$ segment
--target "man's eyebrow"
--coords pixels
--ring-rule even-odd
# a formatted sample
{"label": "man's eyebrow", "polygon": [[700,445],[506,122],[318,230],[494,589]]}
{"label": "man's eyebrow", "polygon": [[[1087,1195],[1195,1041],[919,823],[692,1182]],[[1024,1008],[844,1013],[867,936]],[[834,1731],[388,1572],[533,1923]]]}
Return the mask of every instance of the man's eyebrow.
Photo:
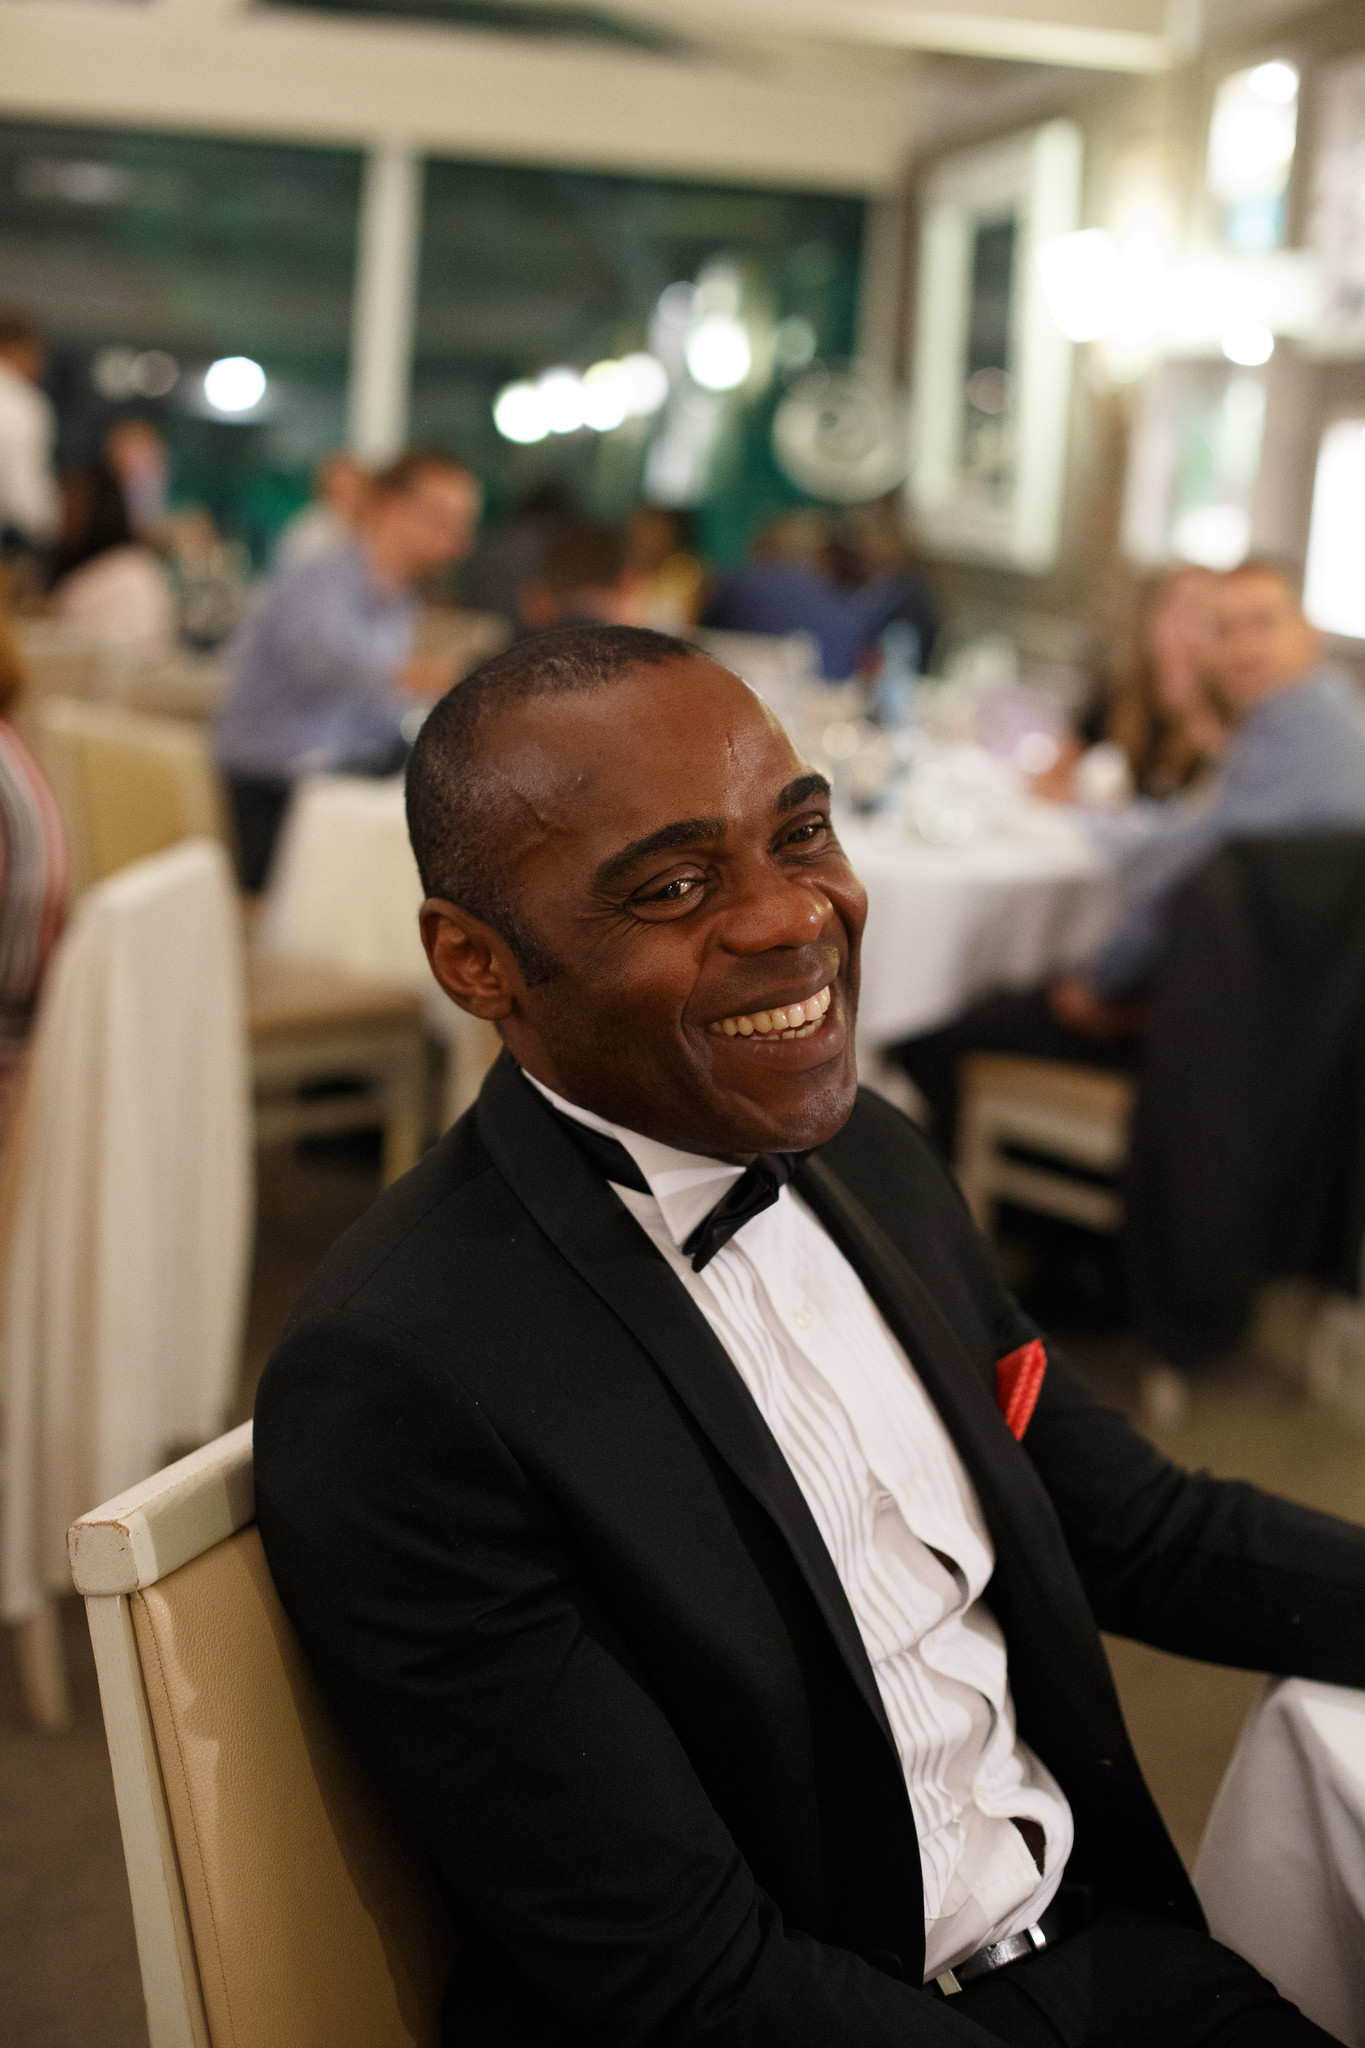
{"label": "man's eyebrow", "polygon": [[[594,877],[595,888],[603,889],[618,881],[635,866],[653,855],[700,844],[712,844],[723,839],[726,833],[726,821],[718,816],[677,821],[629,844],[600,865]],[[814,796],[830,796],[830,785],[826,777],[818,773],[809,773],[787,785],[777,796],[775,808],[780,815],[795,810]]]}
{"label": "man's eyebrow", "polygon": [[653,855],[702,843],[713,843],[724,838],[727,824],[723,818],[713,817],[677,821],[629,844],[600,865],[594,877],[595,888],[602,889],[617,881],[640,862]]}
{"label": "man's eyebrow", "polygon": [[831,785],[823,774],[812,772],[788,784],[779,794],[775,808],[781,814],[797,809],[814,796],[820,795],[828,798],[831,794]]}

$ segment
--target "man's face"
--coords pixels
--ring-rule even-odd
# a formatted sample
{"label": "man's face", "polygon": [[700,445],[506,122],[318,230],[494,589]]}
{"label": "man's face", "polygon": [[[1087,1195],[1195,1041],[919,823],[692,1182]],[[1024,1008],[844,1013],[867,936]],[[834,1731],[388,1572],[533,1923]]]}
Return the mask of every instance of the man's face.
{"label": "man's face", "polygon": [[1295,596],[1278,575],[1257,572],[1230,576],[1220,582],[1214,597],[1211,661],[1219,686],[1234,709],[1247,709],[1281,689],[1298,682],[1314,664],[1320,652],[1320,638],[1304,618]]}
{"label": "man's face", "polygon": [[526,1069],[565,1097],[616,1122],[687,1150],[738,1159],[766,1149],[805,1150],[829,1139],[848,1118],[856,1087],[853,1027],[866,899],[830,827],[827,785],[805,769],[760,701],[731,673],[705,660],[680,658],[597,692],[535,700],[505,712],[487,736],[509,825],[511,897],[558,969],[531,989],[518,980],[503,1037]]}
{"label": "man's face", "polygon": [[470,551],[479,514],[481,495],[476,481],[465,472],[434,466],[421,470],[407,490],[383,496],[374,503],[369,516],[387,559],[406,581],[414,583],[464,557]]}
{"label": "man's face", "polygon": [[46,367],[46,352],[39,342],[15,341],[0,349],[0,360],[18,376],[36,384],[41,381]]}

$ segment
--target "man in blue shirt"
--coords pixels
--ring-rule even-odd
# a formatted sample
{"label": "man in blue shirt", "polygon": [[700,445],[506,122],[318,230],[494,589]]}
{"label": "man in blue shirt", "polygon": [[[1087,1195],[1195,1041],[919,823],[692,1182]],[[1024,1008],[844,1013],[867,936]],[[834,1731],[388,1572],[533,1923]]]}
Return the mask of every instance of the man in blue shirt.
{"label": "man in blue shirt", "polygon": [[301,774],[320,770],[382,775],[401,767],[421,706],[442,694],[456,678],[447,660],[413,652],[418,607],[416,588],[424,578],[462,558],[471,546],[480,506],[479,484],[458,462],[440,453],[415,451],[374,477],[355,540],[273,579],[237,637],[231,653],[232,685],[215,723],[216,751],[227,781],[236,827],[242,883],[247,889],[261,889],[293,782]]}
{"label": "man in blue shirt", "polygon": [[1143,1022],[1142,997],[1161,950],[1168,908],[1176,888],[1223,844],[1235,838],[1365,825],[1365,710],[1348,675],[1323,661],[1320,637],[1305,619],[1292,580],[1277,565],[1252,561],[1222,577],[1215,598],[1213,661],[1219,692],[1236,727],[1218,776],[1205,794],[1165,805],[1119,856],[1120,906],[1115,922],[1085,974],[1063,977],[1042,990],[989,996],[948,1026],[896,1048],[897,1056],[930,1104],[939,1140],[952,1149],[957,1063],[968,1052],[989,1051],[1110,1066],[1134,1064]]}
{"label": "man in blue shirt", "polygon": [[938,631],[937,616],[928,589],[900,563],[859,561],[859,549],[840,551],[857,580],[842,584],[832,572],[837,559],[822,521],[801,513],[777,522],[757,537],[750,559],[723,578],[706,609],[704,625],[717,629],[765,635],[811,634],[820,649],[821,674],[829,681],[843,681],[856,674],[889,623],[899,619],[913,627],[919,642],[918,667],[927,667]]}

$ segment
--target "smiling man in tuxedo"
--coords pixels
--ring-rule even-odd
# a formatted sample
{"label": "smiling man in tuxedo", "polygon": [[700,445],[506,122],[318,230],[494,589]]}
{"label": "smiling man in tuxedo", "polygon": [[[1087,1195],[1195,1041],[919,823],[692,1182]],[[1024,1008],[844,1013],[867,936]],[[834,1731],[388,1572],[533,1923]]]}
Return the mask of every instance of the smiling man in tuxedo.
{"label": "smiling man in tuxedo", "polygon": [[911,1123],[857,1085],[853,1035],[865,899],[830,826],[828,792],[745,685],[686,645],[628,627],[551,632],[489,662],[432,712],[409,766],[409,821],[428,896],[421,923],[435,977],[462,1008],[497,1024],[506,1048],[472,1112],[334,1248],[265,1374],[256,1410],[258,1519],[278,1587],[340,1721],[425,1846],[462,1936],[442,2016],[448,2047],[965,2048],[1310,2048],[1329,2039],[1212,1940],[1132,1754],[1097,1630],[1236,1665],[1365,1684],[1365,1534],[1239,1486],[1181,1474],[1095,1399],[1010,1299],[950,1180]]}

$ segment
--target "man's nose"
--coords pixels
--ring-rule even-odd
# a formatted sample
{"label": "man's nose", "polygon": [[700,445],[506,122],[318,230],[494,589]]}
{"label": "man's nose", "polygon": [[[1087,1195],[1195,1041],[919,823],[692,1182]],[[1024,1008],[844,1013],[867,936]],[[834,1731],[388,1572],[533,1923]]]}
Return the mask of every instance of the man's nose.
{"label": "man's nose", "polygon": [[729,950],[739,953],[759,953],[782,948],[799,948],[817,943],[833,921],[833,903],[822,887],[812,879],[768,873],[754,876],[735,896],[722,923],[722,940]]}

